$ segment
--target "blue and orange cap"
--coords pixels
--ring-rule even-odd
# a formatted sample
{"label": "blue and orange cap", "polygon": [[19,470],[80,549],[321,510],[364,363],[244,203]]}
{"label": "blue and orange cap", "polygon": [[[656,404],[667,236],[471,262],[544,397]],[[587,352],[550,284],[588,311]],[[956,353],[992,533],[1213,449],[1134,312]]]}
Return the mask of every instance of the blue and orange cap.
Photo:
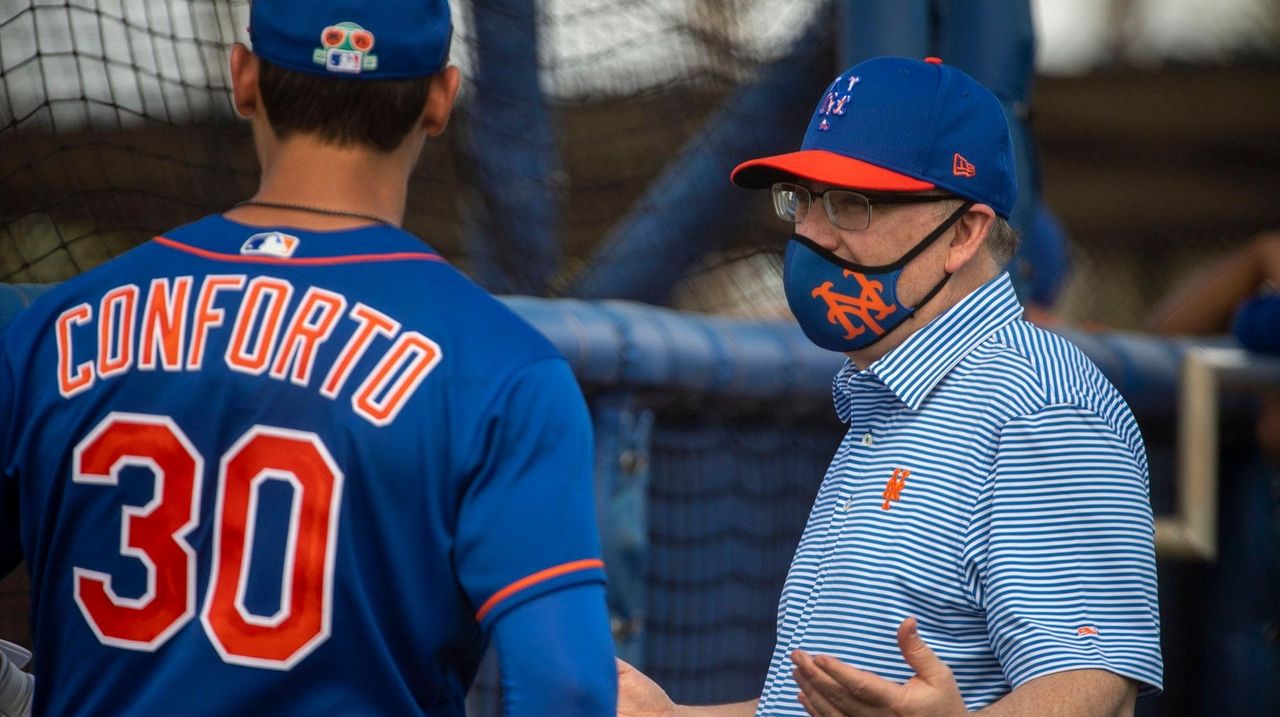
{"label": "blue and orange cap", "polygon": [[1007,219],[1016,199],[1015,165],[1010,130],[1000,103],[992,92],[965,73],[932,57],[923,61],[891,56],[869,59],[847,70],[828,87],[813,115],[799,151],[747,161],[734,168],[730,179],[739,186],[762,189],[777,181],[798,178],[876,192],[916,192],[939,188],[990,207]]}
{"label": "blue and orange cap", "polygon": [[429,76],[444,68],[448,60],[452,35],[452,22],[448,0],[405,0],[394,2],[363,0],[254,0],[251,5],[249,34],[253,52],[274,65],[305,74],[352,80],[400,79]]}

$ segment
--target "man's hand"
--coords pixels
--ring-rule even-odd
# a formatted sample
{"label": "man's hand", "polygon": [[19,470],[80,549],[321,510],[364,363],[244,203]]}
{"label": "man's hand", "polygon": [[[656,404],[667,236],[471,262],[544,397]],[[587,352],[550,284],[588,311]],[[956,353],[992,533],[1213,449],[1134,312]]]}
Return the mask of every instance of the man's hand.
{"label": "man's hand", "polygon": [[813,657],[801,651],[793,652],[794,674],[801,689],[800,702],[812,717],[859,717],[863,716],[904,717],[951,717],[968,714],[952,672],[919,637],[914,617],[901,622],[897,632],[898,645],[907,663],[917,674],[901,685],[865,671],[854,668],[828,656]]}
{"label": "man's hand", "polygon": [[616,659],[618,683],[618,717],[673,717],[676,706],[661,687],[641,672],[623,660]]}

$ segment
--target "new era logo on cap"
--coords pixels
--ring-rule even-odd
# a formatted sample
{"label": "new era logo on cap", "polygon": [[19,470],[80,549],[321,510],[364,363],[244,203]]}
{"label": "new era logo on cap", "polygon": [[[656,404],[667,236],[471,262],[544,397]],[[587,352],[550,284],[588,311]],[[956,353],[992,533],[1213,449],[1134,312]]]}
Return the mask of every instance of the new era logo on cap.
{"label": "new era logo on cap", "polygon": [[967,177],[971,178],[976,176],[976,167],[962,156],[958,153],[955,153],[953,159],[953,175]]}

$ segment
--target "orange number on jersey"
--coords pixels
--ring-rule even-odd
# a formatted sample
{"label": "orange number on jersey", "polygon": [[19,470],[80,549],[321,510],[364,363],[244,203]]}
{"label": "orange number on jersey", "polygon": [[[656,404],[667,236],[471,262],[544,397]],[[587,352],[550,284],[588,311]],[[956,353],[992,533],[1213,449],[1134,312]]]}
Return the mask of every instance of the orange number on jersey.
{"label": "orange number on jersey", "polygon": [[[226,663],[288,670],[327,638],[330,630],[333,562],[342,474],[317,435],[256,425],[223,456],[218,492],[217,519],[214,547],[214,573],[202,616],[206,631]],[[291,484],[293,491],[280,604],[277,613],[268,617],[254,616],[243,607],[253,541],[258,495],[263,483],[269,480],[282,480]]]}
{"label": "orange number on jersey", "polygon": [[124,506],[121,527],[121,554],[139,559],[147,569],[147,590],[140,598],[121,598],[115,594],[109,574],[77,567],[73,568],[75,599],[90,626],[102,643],[142,651],[154,651],[194,616],[195,554],[184,538],[197,523],[202,467],[201,458],[181,431],[169,418],[125,413],[110,413],[74,450],[73,483],[116,486],[120,469],[130,466],[149,468],[156,478],[152,498],[145,506]]}
{"label": "orange number on jersey", "polygon": [[[228,450],[220,463],[211,577],[202,616],[206,632],[225,662],[287,671],[327,639],[330,631],[334,551],[343,475],[316,434],[255,425]],[[120,598],[112,591],[110,574],[74,566],[75,597],[87,622],[103,644],[141,651],[155,651],[195,616],[196,554],[184,538],[198,523],[203,460],[184,434],[168,417],[112,412],[75,448],[73,483],[117,486],[119,470],[131,466],[147,468],[154,474],[153,498],[144,506],[123,507],[121,554],[140,560],[147,569],[147,591],[139,598]],[[268,479],[288,482],[293,490],[279,611],[266,618],[248,613],[243,603],[255,528],[259,490]]]}

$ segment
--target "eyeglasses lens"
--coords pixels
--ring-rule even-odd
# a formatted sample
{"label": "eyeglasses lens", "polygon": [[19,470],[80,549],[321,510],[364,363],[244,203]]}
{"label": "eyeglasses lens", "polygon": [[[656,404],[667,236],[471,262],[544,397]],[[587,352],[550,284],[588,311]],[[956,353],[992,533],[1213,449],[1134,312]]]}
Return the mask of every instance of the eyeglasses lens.
{"label": "eyeglasses lens", "polygon": [[839,228],[853,231],[864,230],[869,226],[870,216],[870,206],[868,198],[858,193],[842,190],[828,190],[823,196],[828,214],[833,224]]}
{"label": "eyeglasses lens", "polygon": [[806,189],[797,185],[783,183],[773,184],[772,191],[775,212],[779,218],[790,223],[799,223],[804,220],[812,199]]}

